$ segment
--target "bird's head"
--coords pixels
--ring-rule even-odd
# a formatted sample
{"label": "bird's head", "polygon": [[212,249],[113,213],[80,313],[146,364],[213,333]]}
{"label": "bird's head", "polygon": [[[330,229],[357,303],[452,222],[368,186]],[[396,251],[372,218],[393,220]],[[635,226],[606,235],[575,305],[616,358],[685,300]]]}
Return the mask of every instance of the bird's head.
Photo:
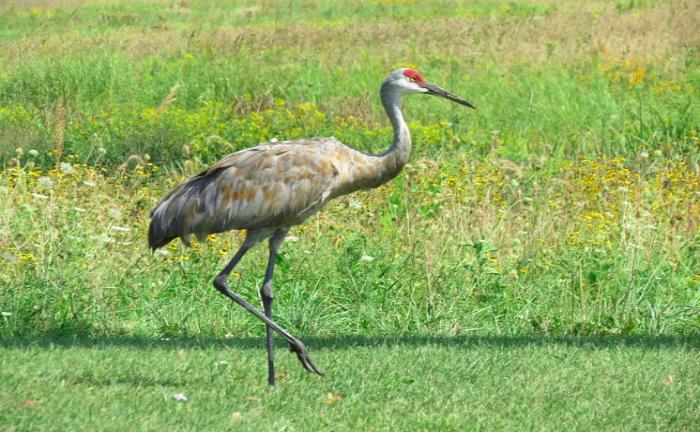
{"label": "bird's head", "polygon": [[430,82],[426,81],[421,73],[415,70],[407,68],[401,68],[391,72],[384,82],[383,87],[389,88],[401,94],[410,94],[414,93],[423,94],[435,95],[474,109],[476,108],[474,104],[455,95]]}

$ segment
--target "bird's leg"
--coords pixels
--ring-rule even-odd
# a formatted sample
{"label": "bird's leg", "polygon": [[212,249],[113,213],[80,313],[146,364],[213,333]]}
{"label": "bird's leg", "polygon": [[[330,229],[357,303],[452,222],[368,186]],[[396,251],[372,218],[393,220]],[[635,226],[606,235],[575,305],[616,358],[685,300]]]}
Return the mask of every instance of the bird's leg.
{"label": "bird's leg", "polygon": [[[272,281],[276,255],[284,239],[289,230],[279,230],[269,239],[269,258],[264,280],[260,292],[266,318],[272,319],[272,303],[274,297],[272,287]],[[266,326],[267,340],[268,364],[268,384],[275,387],[274,355],[273,338],[273,329],[268,325]]]}
{"label": "bird's leg", "polygon": [[293,336],[278,324],[271,319],[267,317],[249,303],[232,291],[229,287],[226,281],[230,273],[246,252],[250,249],[251,245],[245,243],[234,256],[224,269],[214,279],[213,284],[218,290],[241,306],[266,324],[270,328],[284,338],[290,345],[291,350],[296,353],[304,368],[313,373],[323,376],[321,372],[316,366],[309,355],[303,343]]}

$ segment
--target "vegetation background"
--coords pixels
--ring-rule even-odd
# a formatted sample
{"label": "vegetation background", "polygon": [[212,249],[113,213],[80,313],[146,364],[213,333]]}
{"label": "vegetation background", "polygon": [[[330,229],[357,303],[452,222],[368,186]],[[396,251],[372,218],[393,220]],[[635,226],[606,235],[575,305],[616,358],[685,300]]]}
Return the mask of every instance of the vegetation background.
{"label": "vegetation background", "polygon": [[[698,423],[700,323],[700,58],[700,5],[694,0],[353,1],[83,0],[11,0],[0,3],[0,391],[0,428],[8,430],[240,429],[261,430],[415,430],[573,429],[688,430]],[[391,130],[376,96],[381,79],[396,67],[411,67],[479,107],[473,112],[434,98],[412,97],[404,103],[414,140],[412,160],[398,179],[380,188],[341,199],[292,233],[277,260],[275,318],[305,341],[327,378],[320,380],[303,372],[294,356],[279,349],[280,383],[275,391],[266,390],[261,324],[211,288],[211,279],[238,247],[239,234],[218,234],[188,250],[176,243],[151,255],[144,240],[150,206],[167,190],[227,153],[265,141],[330,135],[365,151],[382,152],[391,142]],[[264,271],[264,249],[247,255],[234,276],[238,292],[254,300]]]}

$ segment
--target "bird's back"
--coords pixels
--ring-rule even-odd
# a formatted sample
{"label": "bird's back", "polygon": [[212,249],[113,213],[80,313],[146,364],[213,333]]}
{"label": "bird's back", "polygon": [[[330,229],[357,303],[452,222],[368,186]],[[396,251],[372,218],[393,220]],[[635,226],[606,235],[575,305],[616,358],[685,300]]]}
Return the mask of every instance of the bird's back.
{"label": "bird's back", "polygon": [[235,229],[277,228],[290,227],[302,222],[326,203],[331,197],[339,172],[338,166],[344,166],[343,160],[349,148],[332,138],[312,138],[302,140],[262,145],[234,153],[222,159],[199,174],[187,180],[162,198],[152,209],[149,231],[149,243],[152,249],[162,247],[178,236],[187,244],[192,233],[201,238],[209,234]]}

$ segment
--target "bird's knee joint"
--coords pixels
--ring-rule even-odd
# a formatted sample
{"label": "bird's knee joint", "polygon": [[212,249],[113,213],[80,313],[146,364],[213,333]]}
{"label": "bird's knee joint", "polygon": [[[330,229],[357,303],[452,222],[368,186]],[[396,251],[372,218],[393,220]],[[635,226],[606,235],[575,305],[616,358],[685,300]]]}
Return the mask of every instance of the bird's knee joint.
{"label": "bird's knee joint", "polygon": [[227,287],[226,282],[226,276],[224,275],[219,275],[214,278],[213,283],[214,287],[221,291],[225,291]]}
{"label": "bird's knee joint", "polygon": [[272,289],[272,285],[271,281],[267,281],[269,282],[264,283],[261,288],[260,291],[261,297],[269,299],[273,299],[274,298],[274,294]]}

